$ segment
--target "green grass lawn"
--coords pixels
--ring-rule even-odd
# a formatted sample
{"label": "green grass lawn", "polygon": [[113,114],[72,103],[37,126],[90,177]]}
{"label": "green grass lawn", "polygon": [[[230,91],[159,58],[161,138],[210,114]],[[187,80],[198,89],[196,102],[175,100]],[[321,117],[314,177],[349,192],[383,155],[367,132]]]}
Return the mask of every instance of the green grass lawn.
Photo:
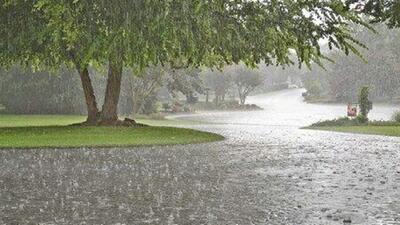
{"label": "green grass lawn", "polygon": [[[13,115],[3,114],[5,115],[0,114],[0,127],[16,127],[39,126],[63,126],[83,122],[86,118],[85,116],[75,115]],[[189,125],[198,124],[198,122],[173,120],[167,119],[163,119],[159,120],[153,119],[140,115],[139,114],[137,122],[147,124],[153,126],[170,126]]]}
{"label": "green grass lawn", "polygon": [[311,127],[307,127],[307,129],[324,130],[328,131],[343,132],[350,133],[371,134],[378,135],[391,136],[395,136],[400,137],[400,127],[399,125],[395,126],[389,126],[381,125],[383,126],[375,125],[367,125],[363,126],[359,125],[361,126],[331,126]]}
{"label": "green grass lawn", "polygon": [[180,125],[180,121],[170,120],[163,120],[139,119],[138,122],[152,125],[153,127],[134,128],[120,127],[93,127],[65,126],[67,125],[84,121],[85,117],[81,116],[57,115],[0,115],[0,148],[25,148],[58,147],[68,148],[77,147],[98,147],[131,146],[156,145],[186,144],[208,142],[222,140],[222,136],[216,134],[188,129],[168,127],[169,126]]}

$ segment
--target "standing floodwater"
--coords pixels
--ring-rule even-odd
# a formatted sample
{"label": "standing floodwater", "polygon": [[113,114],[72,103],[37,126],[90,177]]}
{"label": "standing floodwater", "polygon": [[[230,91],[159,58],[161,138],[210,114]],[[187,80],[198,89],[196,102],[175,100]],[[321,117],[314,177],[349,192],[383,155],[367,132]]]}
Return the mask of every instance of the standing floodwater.
{"label": "standing floodwater", "polygon": [[[264,107],[263,111],[202,113],[182,117],[182,119],[198,120],[212,123],[192,127],[222,134],[227,137],[225,141],[207,144],[163,147],[147,147],[124,149],[0,150],[0,224],[223,224],[369,224],[400,224],[400,138],[369,135],[349,134],[298,129],[314,122],[346,115],[346,105],[323,105],[307,104],[301,101],[301,90],[295,89],[251,97],[248,101]],[[397,107],[390,105],[375,105],[370,115],[372,119],[388,119]]]}

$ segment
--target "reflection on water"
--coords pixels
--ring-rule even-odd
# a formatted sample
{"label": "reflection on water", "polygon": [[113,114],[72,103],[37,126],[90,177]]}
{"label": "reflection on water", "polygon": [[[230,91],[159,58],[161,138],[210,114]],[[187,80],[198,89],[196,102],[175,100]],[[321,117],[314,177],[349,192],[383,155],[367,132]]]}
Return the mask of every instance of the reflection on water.
{"label": "reflection on water", "polygon": [[[24,150],[0,150],[0,224],[223,224],[342,224],[350,221],[354,224],[400,224],[400,138],[303,130],[297,128],[319,120],[344,115],[346,107],[342,105],[316,105],[303,103],[300,96],[301,90],[289,90],[260,96],[251,97],[249,101],[260,105],[266,110],[251,112],[238,112],[200,113],[182,118],[212,122],[217,124],[194,125],[195,128],[220,133],[227,137],[226,141],[206,144],[162,147],[146,147],[126,149]],[[370,115],[376,119],[387,119],[397,106],[376,106]]]}

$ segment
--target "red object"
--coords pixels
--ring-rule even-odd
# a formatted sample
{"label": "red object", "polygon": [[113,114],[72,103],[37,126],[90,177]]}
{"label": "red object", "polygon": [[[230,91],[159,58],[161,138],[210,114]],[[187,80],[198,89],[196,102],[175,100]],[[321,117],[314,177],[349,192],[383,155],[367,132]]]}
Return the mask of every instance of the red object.
{"label": "red object", "polygon": [[357,108],[355,105],[355,107],[351,105],[353,104],[349,103],[347,107],[347,116],[352,117],[356,117],[357,115]]}

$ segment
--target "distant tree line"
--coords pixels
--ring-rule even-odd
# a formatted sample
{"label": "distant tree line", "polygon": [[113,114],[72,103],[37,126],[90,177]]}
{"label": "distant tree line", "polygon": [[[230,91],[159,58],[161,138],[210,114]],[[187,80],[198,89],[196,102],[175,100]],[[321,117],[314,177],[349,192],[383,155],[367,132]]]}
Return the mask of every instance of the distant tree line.
{"label": "distant tree line", "polygon": [[370,97],[375,101],[400,101],[400,31],[395,29],[391,30],[382,24],[377,24],[372,27],[379,33],[374,33],[366,28],[357,26],[353,27],[355,38],[365,43],[368,48],[361,51],[364,60],[355,55],[350,55],[346,57],[337,52],[328,55],[335,63],[325,64],[325,70],[315,65],[312,71],[304,71],[302,76],[305,86],[312,98],[317,99],[322,99],[326,101],[342,102],[357,101],[357,96],[361,87],[366,86],[370,87]]}
{"label": "distant tree line", "polygon": [[[31,70],[24,70],[17,66],[13,66],[9,71],[0,70],[0,103],[5,108],[6,112],[12,113],[35,114],[57,114],[61,113],[65,114],[78,113],[85,113],[85,108],[82,90],[79,85],[80,81],[78,76],[75,76],[75,72],[65,68],[62,68],[58,71],[53,73],[45,72],[35,72]],[[74,77],[70,75],[74,73]]]}
{"label": "distant tree line", "polygon": [[[196,104],[199,100],[199,96],[203,96],[203,101],[210,99],[209,103],[218,106],[225,103],[229,95],[229,101],[234,101],[235,97],[239,99],[238,103],[244,105],[247,96],[263,83],[266,75],[257,69],[251,69],[242,65],[228,66],[221,70],[188,68],[176,69],[166,66],[152,66],[138,73],[130,69],[124,69],[119,106],[119,115],[146,114],[154,113],[160,110],[163,102],[171,105],[178,101],[187,104]],[[0,104],[5,107],[2,113],[33,114],[83,114],[86,112],[83,92],[76,71],[64,67],[57,71],[47,72],[24,69],[19,66],[15,66],[10,70],[0,70]],[[105,82],[104,71],[89,68],[95,96],[100,100],[104,98]]]}

